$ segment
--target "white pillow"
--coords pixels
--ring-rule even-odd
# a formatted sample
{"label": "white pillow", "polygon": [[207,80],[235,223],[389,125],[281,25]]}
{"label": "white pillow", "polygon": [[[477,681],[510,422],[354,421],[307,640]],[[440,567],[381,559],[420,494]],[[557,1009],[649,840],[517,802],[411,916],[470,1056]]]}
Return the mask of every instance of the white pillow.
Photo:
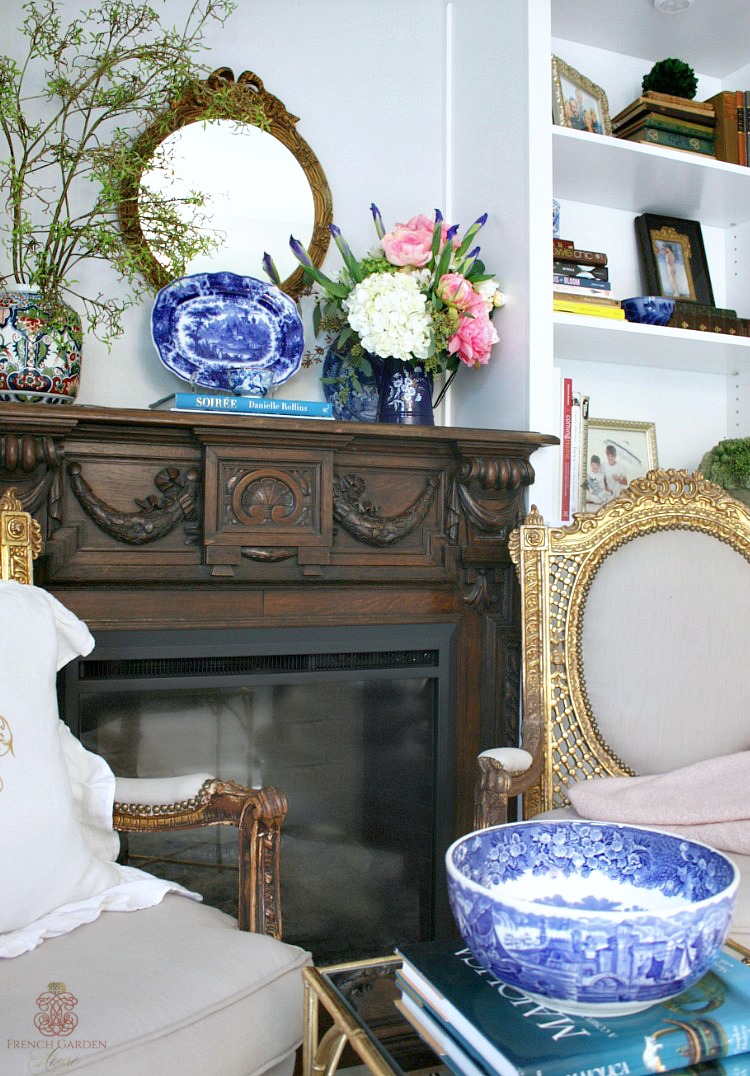
{"label": "white pillow", "polygon": [[[110,828],[114,779],[104,761],[70,746],[71,737],[58,718],[55,672],[70,660],[89,653],[95,643],[86,625],[47,592],[35,586],[0,581],[0,636],[2,640],[3,666],[0,687],[0,767],[0,934],[18,929],[57,908],[93,896],[120,882],[120,874],[113,860],[118,840]],[[102,811],[109,796],[109,836],[94,822],[91,830],[81,824],[83,785],[88,782],[98,789]],[[63,746],[66,742],[71,766],[80,772],[72,786]]]}

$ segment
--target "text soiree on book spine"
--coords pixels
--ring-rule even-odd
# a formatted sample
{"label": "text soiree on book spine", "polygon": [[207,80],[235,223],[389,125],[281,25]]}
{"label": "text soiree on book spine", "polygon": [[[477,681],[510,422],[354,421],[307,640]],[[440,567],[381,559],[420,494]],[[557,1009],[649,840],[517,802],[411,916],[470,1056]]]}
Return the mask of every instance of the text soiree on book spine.
{"label": "text soiree on book spine", "polygon": [[269,397],[176,393],[174,404],[175,410],[184,410],[223,413],[238,413],[278,415],[298,417],[333,418],[332,403],[318,401],[288,400]]}

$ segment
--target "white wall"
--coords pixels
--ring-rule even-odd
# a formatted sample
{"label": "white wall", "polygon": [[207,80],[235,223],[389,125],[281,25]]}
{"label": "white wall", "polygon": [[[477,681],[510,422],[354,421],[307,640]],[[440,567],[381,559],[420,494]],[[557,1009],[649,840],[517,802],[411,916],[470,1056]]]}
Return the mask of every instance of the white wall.
{"label": "white wall", "polygon": [[[209,27],[205,62],[212,67],[230,66],[236,75],[252,69],[299,120],[298,132],[315,149],[332,191],[335,218],[355,250],[364,252],[375,238],[368,206],[376,201],[387,223],[444,206],[444,86],[445,42],[444,0],[242,0],[224,28]],[[85,339],[80,403],[142,408],[162,396],[187,386],[162,367],[150,338],[150,301],[127,313],[125,334],[109,351],[91,336]],[[285,396],[321,398],[318,367],[294,376],[285,387]],[[193,0],[156,0],[154,6],[165,11],[163,22],[182,23]],[[107,280],[100,263],[93,263],[88,273],[80,273],[82,284],[117,287],[116,281]],[[340,263],[335,247],[327,262],[335,273]],[[68,0],[67,10],[77,12],[85,6]],[[12,39],[4,41],[3,51],[14,52]],[[263,278],[261,265],[251,273]]]}

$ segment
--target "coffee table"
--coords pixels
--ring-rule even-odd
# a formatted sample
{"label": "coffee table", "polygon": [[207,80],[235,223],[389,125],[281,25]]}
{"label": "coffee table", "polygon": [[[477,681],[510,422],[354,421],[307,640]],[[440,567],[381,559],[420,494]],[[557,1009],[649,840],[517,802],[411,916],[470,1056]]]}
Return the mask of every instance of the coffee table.
{"label": "coffee table", "polygon": [[[450,1071],[400,1014],[394,1003],[401,995],[394,976],[402,961],[397,955],[320,967],[308,967],[303,970],[304,1001],[303,1076],[326,1076],[336,1071],[347,1044],[369,1071],[379,1076],[413,1074],[444,1074]],[[321,1007],[334,1022],[321,1036],[320,1023]]]}

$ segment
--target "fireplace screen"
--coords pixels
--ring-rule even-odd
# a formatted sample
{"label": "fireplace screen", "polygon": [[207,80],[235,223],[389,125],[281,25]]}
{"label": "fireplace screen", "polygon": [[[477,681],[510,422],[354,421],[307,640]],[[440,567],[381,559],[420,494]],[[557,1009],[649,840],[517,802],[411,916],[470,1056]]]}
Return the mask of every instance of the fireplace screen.
{"label": "fireplace screen", "polygon": [[[62,696],[65,717],[87,747],[103,755],[119,776],[152,777],[201,771],[254,786],[275,785],[284,790],[290,807],[282,832],[282,905],[285,938],[309,948],[318,962],[385,953],[399,943],[425,939],[448,927],[441,854],[451,839],[453,807],[452,628],[445,626],[420,625],[302,631],[111,632],[98,635],[95,651],[65,673]],[[218,827],[175,834],[129,835],[126,861],[202,893],[208,903],[233,911],[236,905],[236,836],[233,830]]]}

